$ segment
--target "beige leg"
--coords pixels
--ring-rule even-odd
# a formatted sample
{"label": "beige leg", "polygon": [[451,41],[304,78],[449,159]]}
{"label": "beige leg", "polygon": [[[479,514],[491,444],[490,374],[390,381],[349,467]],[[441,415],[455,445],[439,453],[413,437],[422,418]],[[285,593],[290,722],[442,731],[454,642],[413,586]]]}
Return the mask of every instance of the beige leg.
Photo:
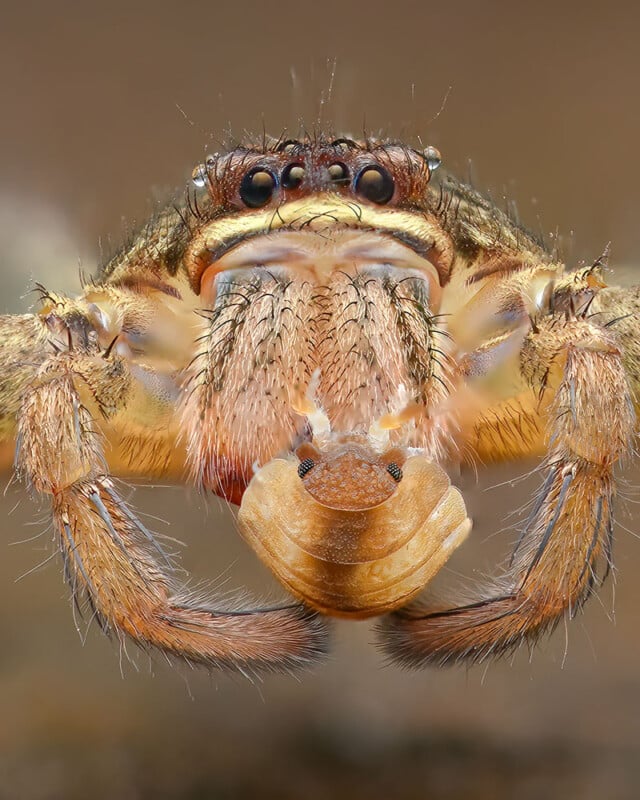
{"label": "beige leg", "polygon": [[143,647],[157,648],[168,655],[209,666],[253,670],[265,668],[286,670],[310,663],[324,652],[326,632],[318,617],[297,605],[261,610],[224,610],[189,594],[178,584],[172,566],[151,534],[138,520],[120,496],[109,476],[95,422],[96,414],[110,415],[126,405],[131,379],[125,362],[120,358],[70,351],[47,357],[25,390],[18,418],[18,470],[35,490],[51,497],[55,529],[71,586],[77,599],[86,595],[102,628],[122,639],[127,634]]}
{"label": "beige leg", "polygon": [[541,407],[551,421],[549,447],[545,461],[543,485],[515,548],[508,570],[473,601],[449,605],[435,602],[399,611],[385,619],[381,626],[382,646],[396,661],[413,666],[459,660],[480,661],[491,655],[503,653],[553,627],[567,613],[574,614],[606,575],[611,565],[612,511],[615,464],[630,450],[636,420],[620,351],[610,331],[584,319],[560,320],[549,318],[527,337],[522,355],[523,372],[534,389],[541,394]]}

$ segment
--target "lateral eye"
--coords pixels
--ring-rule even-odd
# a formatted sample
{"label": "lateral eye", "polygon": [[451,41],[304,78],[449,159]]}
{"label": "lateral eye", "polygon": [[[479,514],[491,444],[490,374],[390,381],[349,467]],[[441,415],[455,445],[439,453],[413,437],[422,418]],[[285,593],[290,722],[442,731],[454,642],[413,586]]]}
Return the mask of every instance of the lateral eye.
{"label": "lateral eye", "polygon": [[358,175],[355,182],[355,191],[360,195],[374,203],[382,205],[390,201],[394,193],[395,187],[393,178],[387,170],[380,166],[376,165],[372,165],[363,168]]}
{"label": "lateral eye", "polygon": [[239,193],[242,200],[247,207],[254,208],[258,208],[264,205],[270,201],[277,186],[277,181],[273,174],[264,168],[258,167],[249,172],[244,176],[240,185]]}

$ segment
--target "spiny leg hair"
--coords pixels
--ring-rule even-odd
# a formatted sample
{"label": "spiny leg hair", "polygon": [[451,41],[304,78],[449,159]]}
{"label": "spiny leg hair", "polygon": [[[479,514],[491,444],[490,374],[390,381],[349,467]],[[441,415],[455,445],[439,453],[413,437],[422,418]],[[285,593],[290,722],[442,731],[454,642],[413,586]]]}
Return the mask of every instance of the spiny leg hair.
{"label": "spiny leg hair", "polygon": [[525,341],[521,357],[522,371],[539,395],[543,413],[552,421],[548,452],[543,467],[545,479],[517,543],[507,570],[472,602],[459,601],[451,605],[434,600],[408,607],[384,618],[379,629],[382,646],[392,659],[408,667],[464,661],[477,662],[506,652],[554,627],[566,613],[574,615],[593,591],[605,578],[611,566],[612,508],[615,490],[613,471],[617,462],[631,451],[636,416],[620,351],[612,332],[589,318],[558,319],[549,317],[538,324]]}
{"label": "spiny leg hair", "polygon": [[[297,605],[255,610],[221,610],[199,598],[192,597],[178,583],[170,564],[156,540],[130,510],[110,478],[95,420],[102,414],[106,417],[125,407],[132,379],[126,361],[112,352],[104,354],[89,345],[73,347],[69,335],[69,349],[52,348],[44,335],[35,342],[36,354],[29,359],[18,416],[17,470],[33,489],[51,498],[54,527],[67,574],[76,599],[85,594],[103,630],[116,635],[122,642],[127,635],[144,648],[156,648],[171,657],[208,666],[252,672],[258,670],[289,670],[310,664],[326,651],[326,629],[320,617]],[[13,330],[15,317],[0,318],[0,330]],[[39,330],[40,322],[36,319],[28,329]],[[12,339],[6,339],[6,352]]]}

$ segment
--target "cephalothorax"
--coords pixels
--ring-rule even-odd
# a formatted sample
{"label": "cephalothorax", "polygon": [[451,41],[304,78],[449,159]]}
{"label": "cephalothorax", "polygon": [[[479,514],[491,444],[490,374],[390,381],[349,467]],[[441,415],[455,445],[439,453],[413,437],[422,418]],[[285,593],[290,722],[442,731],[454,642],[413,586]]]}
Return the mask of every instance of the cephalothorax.
{"label": "cephalothorax", "polygon": [[[56,537],[75,598],[88,600],[102,629],[191,662],[241,669],[291,668],[319,657],[326,647],[326,616],[381,616],[380,643],[391,657],[407,665],[481,659],[533,638],[579,608],[610,568],[615,467],[632,449],[640,365],[638,330],[639,291],[605,287],[600,263],[570,273],[542,244],[470,188],[441,173],[439,153],[390,142],[314,137],[243,146],[208,158],[195,171],[184,201],[159,213],[74,299],[42,289],[42,308],[34,315],[0,317],[0,436],[5,444],[17,439],[16,469],[34,490],[51,498]],[[275,608],[227,609],[184,590],[160,545],[123,500],[110,475],[167,476],[192,482],[240,504],[239,529],[295,599]],[[504,573],[457,604],[419,595],[472,528],[460,492],[450,484],[449,467],[542,454],[542,483]]]}

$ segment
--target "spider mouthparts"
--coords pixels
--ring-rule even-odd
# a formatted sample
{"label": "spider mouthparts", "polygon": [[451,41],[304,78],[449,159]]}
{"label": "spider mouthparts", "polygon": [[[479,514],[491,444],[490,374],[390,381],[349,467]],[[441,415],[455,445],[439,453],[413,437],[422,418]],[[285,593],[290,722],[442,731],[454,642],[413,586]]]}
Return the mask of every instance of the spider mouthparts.
{"label": "spider mouthparts", "polygon": [[297,458],[275,458],[257,471],[244,494],[238,518],[241,533],[276,576],[293,594],[321,612],[338,616],[367,617],[387,612],[407,603],[429,582],[469,533],[471,526],[460,492],[452,486],[444,470],[421,455],[408,455],[405,449],[395,448],[379,453],[363,435],[333,433],[321,449],[314,443],[305,443],[297,450]]}

